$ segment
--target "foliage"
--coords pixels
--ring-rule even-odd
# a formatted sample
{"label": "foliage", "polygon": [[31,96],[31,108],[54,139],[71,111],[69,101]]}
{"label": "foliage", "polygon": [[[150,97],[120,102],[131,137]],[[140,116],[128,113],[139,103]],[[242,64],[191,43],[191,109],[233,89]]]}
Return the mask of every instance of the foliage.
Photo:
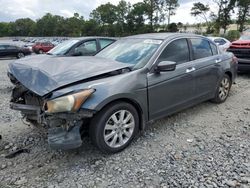
{"label": "foliage", "polygon": [[248,17],[249,19],[250,15],[250,1],[248,0],[237,0],[236,3],[238,7],[239,11],[238,10],[238,15],[237,24],[239,24],[239,31],[241,32],[245,29],[244,26],[245,22],[246,23]]}
{"label": "foliage", "polygon": [[240,35],[240,32],[236,30],[232,30],[228,31],[227,35],[225,35],[225,39],[226,37],[229,41],[233,41],[239,39]]}
{"label": "foliage", "polygon": [[[234,9],[234,5],[238,7],[234,10],[239,10],[237,20],[233,21],[239,25],[239,31],[245,30],[244,24],[249,22],[249,8],[250,0],[213,0],[217,5],[219,12],[215,13],[210,12],[209,6],[198,2],[193,4],[191,11],[191,15],[200,17],[206,22],[192,25],[188,24],[176,23],[170,23],[170,17],[175,14],[176,10],[179,6],[178,0],[144,0],[132,5],[127,0],[120,0],[116,6],[110,3],[103,4],[99,6],[90,13],[90,18],[86,20],[76,12],[74,16],[66,18],[61,16],[48,13],[35,21],[28,18],[17,19],[16,21],[7,23],[5,22],[0,22],[0,36],[68,36],[73,37],[97,35],[101,36],[125,36],[135,34],[152,32],[165,31],[177,32],[179,30],[187,31],[189,26],[191,27],[195,27],[200,34],[202,27],[207,27],[207,33],[211,33],[215,32],[218,36],[221,28],[226,32],[228,24],[232,23],[231,14]],[[167,18],[167,24],[164,23]]]}

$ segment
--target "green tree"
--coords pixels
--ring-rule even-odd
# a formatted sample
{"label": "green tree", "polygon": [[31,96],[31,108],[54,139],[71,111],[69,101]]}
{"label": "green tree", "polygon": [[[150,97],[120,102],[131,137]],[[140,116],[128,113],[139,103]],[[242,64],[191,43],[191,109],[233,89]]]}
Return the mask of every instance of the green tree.
{"label": "green tree", "polygon": [[148,29],[146,25],[145,24],[145,18],[147,5],[143,2],[138,2],[132,6],[132,8],[127,17],[127,25],[130,30],[130,34],[134,34],[147,32],[152,29],[150,25]]}
{"label": "green tree", "polygon": [[238,13],[237,24],[239,24],[239,30],[241,33],[244,29],[244,25],[247,21],[247,17],[248,19],[250,15],[250,1],[248,0],[237,0]]}
{"label": "green tree", "polygon": [[127,17],[131,10],[131,4],[126,2],[127,1],[122,0],[118,3],[117,8],[117,22],[116,33],[120,35],[124,35],[127,29],[126,27],[127,25]]}
{"label": "green tree", "polygon": [[17,36],[30,36],[34,34],[34,30],[33,32],[36,23],[32,20],[29,18],[20,18],[22,19],[18,19],[11,25],[12,35]]}
{"label": "green tree", "polygon": [[231,12],[233,11],[235,3],[235,0],[214,0],[218,7],[218,13],[217,15],[213,14],[213,16],[215,19],[215,29],[218,34],[220,30],[220,28],[222,28],[225,35],[227,28],[227,27],[231,22]]}
{"label": "green tree", "polygon": [[178,30],[179,32],[178,27],[176,23],[172,23],[168,25],[168,32],[178,32]]}
{"label": "green tree", "polygon": [[161,19],[162,15],[161,6],[162,4],[160,0],[144,0],[144,5],[143,5],[145,9],[145,13],[144,11],[145,16],[147,16],[147,18],[149,21],[150,28],[151,32],[155,30],[154,26],[158,24],[158,23]]}
{"label": "green tree", "polygon": [[114,5],[110,3],[105,4],[101,5],[91,12],[90,17],[98,23],[102,24],[103,25],[107,24],[110,25],[115,24],[113,23],[117,21],[117,7]]}
{"label": "green tree", "polygon": [[211,28],[210,30],[210,28],[211,26],[208,20],[208,15],[209,9],[210,11],[209,5],[204,5],[203,3],[199,2],[195,3],[194,3],[192,8],[191,9],[191,15],[195,17],[197,17],[197,16],[201,18],[205,21],[207,28],[207,33],[210,33]]}
{"label": "green tree", "polygon": [[167,22],[168,26],[170,24],[170,20],[171,16],[175,15],[175,12],[176,10],[179,6],[178,0],[163,0],[162,4],[163,4],[164,7],[166,12],[167,12]]}

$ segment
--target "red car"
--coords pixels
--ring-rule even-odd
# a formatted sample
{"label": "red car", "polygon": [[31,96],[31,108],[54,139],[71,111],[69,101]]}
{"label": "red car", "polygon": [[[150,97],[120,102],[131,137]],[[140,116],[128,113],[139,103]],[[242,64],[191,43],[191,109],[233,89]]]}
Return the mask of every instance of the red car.
{"label": "red car", "polygon": [[38,54],[41,54],[47,52],[53,48],[54,48],[54,45],[52,43],[48,42],[39,42],[35,43],[32,47],[33,52],[34,52]]}
{"label": "red car", "polygon": [[239,40],[232,42],[232,43],[230,47],[227,51],[234,53],[234,54],[238,59],[238,70],[241,71],[250,71],[250,34],[245,34],[241,36]]}

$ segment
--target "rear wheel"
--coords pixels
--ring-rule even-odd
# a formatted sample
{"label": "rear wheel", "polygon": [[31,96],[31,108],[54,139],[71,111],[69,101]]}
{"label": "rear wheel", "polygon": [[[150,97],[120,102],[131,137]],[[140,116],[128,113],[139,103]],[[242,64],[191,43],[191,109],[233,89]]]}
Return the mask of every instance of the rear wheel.
{"label": "rear wheel", "polygon": [[213,101],[211,102],[220,103],[224,102],[227,98],[229,94],[229,92],[231,88],[232,82],[230,78],[226,73],[221,80],[219,85],[216,90],[215,98],[211,100]]}
{"label": "rear wheel", "polygon": [[44,53],[43,50],[40,49],[38,52],[39,54],[43,54]]}
{"label": "rear wheel", "polygon": [[139,117],[137,111],[131,104],[123,102],[113,103],[113,104],[109,105],[99,112],[93,119],[90,125],[90,136],[92,141],[102,152],[107,153],[115,153],[120,151],[127,147],[131,142],[137,133],[139,129]]}
{"label": "rear wheel", "polygon": [[24,53],[20,52],[17,54],[17,57],[18,59],[24,57],[25,56]]}

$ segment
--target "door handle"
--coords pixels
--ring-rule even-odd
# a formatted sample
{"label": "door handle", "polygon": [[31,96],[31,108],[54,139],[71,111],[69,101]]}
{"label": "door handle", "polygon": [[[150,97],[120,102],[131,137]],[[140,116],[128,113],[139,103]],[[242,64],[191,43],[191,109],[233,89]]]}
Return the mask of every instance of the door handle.
{"label": "door handle", "polygon": [[221,63],[222,61],[222,59],[217,59],[216,58],[215,63]]}
{"label": "door handle", "polygon": [[193,66],[192,68],[190,68],[186,69],[186,73],[188,73],[192,72],[196,70]]}

